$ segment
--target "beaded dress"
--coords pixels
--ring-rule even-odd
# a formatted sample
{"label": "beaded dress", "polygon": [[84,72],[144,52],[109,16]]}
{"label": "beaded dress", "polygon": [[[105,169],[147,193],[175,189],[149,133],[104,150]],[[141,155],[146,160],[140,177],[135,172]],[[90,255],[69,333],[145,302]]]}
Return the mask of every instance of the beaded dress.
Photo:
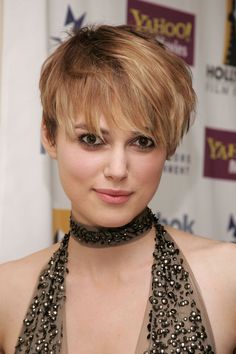
{"label": "beaded dress", "polygon": [[69,237],[77,237],[79,242],[96,243],[100,242],[100,246],[106,245],[113,246],[120,243],[129,241],[155,226],[156,231],[155,246],[153,253],[153,264],[150,270],[152,274],[149,295],[143,320],[135,352],[130,354],[183,354],[187,353],[204,354],[216,354],[212,331],[200,291],[189,266],[180,250],[171,237],[158,222],[156,217],[148,207],[130,223],[124,227],[115,229],[114,234],[106,230],[102,232],[91,232],[71,220],[71,228],[70,233],[65,235],[58,250],[53,254],[46,267],[42,270],[23,324],[22,329],[15,348],[15,354],[24,353],[34,354],[38,353],[59,354],[68,354],[65,320],[66,282]]}

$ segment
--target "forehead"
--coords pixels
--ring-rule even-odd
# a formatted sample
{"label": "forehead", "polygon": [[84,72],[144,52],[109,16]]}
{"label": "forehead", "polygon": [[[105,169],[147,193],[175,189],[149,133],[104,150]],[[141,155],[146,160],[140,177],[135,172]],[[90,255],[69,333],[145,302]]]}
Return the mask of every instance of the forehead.
{"label": "forehead", "polygon": [[[125,133],[131,133],[135,135],[137,134],[144,133],[144,129],[141,129],[141,131],[138,127],[130,126],[122,126],[122,124],[119,126],[112,121],[111,122],[108,118],[107,120],[103,114],[99,118],[97,123],[99,132],[100,132],[104,135],[112,134],[116,133],[125,135]],[[90,132],[91,128],[87,123],[85,117],[82,115],[78,115],[78,117],[75,122],[75,129],[89,130]],[[145,132],[150,134],[150,132],[146,126],[145,131]],[[94,130],[92,126],[92,131]],[[96,132],[97,130],[95,126]],[[124,117],[123,120],[125,119]]]}
{"label": "forehead", "polygon": [[[87,120],[84,114],[78,114],[78,115],[75,121],[75,128],[86,129],[90,128]],[[96,118],[96,122],[101,129],[108,130],[111,123],[109,125],[109,120],[105,118],[103,114],[101,114],[97,120]]]}

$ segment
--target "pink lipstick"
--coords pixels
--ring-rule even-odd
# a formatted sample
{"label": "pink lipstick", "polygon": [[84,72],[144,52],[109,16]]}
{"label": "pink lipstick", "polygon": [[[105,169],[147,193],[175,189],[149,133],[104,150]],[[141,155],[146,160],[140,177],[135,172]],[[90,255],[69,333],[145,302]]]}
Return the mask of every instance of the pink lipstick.
{"label": "pink lipstick", "polygon": [[94,189],[94,190],[99,198],[103,201],[107,203],[114,204],[121,204],[127,202],[132,194],[134,193],[129,191],[123,190],[105,189]]}

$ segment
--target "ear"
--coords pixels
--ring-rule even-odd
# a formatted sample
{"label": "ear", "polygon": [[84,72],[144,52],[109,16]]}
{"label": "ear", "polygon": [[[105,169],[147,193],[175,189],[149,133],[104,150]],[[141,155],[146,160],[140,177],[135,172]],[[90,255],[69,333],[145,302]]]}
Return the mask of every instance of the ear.
{"label": "ear", "polygon": [[56,143],[53,142],[49,139],[47,127],[46,127],[44,119],[42,119],[41,126],[41,142],[44,148],[47,152],[51,158],[56,159],[57,159],[57,150]]}

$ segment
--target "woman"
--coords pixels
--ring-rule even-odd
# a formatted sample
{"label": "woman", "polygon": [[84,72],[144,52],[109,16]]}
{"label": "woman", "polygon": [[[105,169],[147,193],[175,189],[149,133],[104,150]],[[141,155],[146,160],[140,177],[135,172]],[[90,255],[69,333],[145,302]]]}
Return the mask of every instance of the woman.
{"label": "woman", "polygon": [[147,206],[158,188],[165,160],[173,154],[184,133],[188,130],[191,115],[195,106],[195,97],[188,68],[183,62],[149,35],[140,33],[126,26],[101,26],[81,29],[58,48],[46,61],[42,69],[40,84],[43,109],[42,142],[49,155],[57,161],[62,185],[71,203],[70,231],[60,245],[55,245],[21,260],[2,265],[0,274],[2,287],[0,313],[0,340],[2,353],[79,353],[83,354],[154,353],[213,353],[226,354],[233,353],[236,347],[236,283],[233,272],[235,261],[235,246],[198,237],[167,227],[166,232]]}

